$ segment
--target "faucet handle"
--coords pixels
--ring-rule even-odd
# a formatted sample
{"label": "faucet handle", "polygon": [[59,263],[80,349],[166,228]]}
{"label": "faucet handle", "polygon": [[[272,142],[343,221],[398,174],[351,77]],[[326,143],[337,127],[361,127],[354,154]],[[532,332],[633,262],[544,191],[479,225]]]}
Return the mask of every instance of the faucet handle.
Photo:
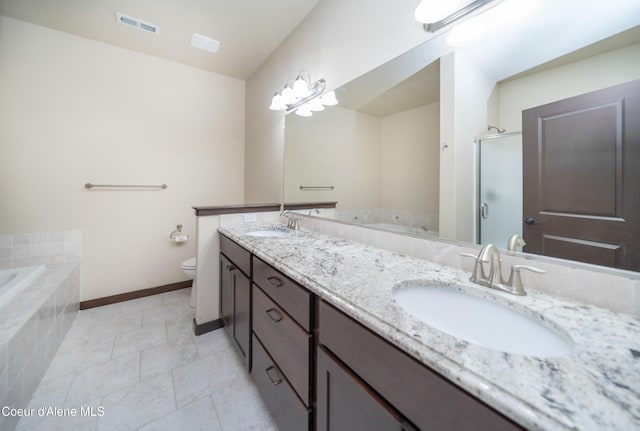
{"label": "faucet handle", "polygon": [[470,276],[470,281],[475,282],[480,279],[482,280],[486,280],[486,276],[484,270],[484,268],[479,257],[470,253],[458,253],[460,256],[473,258],[475,262],[473,272],[471,278]]}
{"label": "faucet handle", "polygon": [[464,253],[462,252],[457,254],[461,255],[460,256],[473,258],[473,259],[477,261],[477,256],[470,253]]}
{"label": "faucet handle", "polygon": [[507,285],[513,289],[513,293],[521,295],[526,295],[522,281],[520,271],[524,269],[532,272],[541,274],[546,273],[546,271],[535,267],[523,265],[512,265],[511,271]]}

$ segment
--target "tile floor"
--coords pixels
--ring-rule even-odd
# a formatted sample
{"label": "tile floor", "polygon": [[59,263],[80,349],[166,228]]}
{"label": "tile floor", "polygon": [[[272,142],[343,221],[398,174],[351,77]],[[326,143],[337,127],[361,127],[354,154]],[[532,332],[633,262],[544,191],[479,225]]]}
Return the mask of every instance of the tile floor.
{"label": "tile floor", "polygon": [[[163,430],[207,430],[212,431],[277,430],[256,389],[241,364],[239,357],[224,331],[219,330],[196,337],[192,331],[193,310],[188,306],[190,289],[176,291],[79,312],[32,399],[29,407],[36,409],[36,416],[20,418],[16,431],[73,430],[135,430],[140,431]],[[56,416],[49,410],[49,416],[37,416],[39,407],[67,409],[64,416]],[[77,416],[67,415],[76,408]],[[86,414],[92,406],[94,415]]]}

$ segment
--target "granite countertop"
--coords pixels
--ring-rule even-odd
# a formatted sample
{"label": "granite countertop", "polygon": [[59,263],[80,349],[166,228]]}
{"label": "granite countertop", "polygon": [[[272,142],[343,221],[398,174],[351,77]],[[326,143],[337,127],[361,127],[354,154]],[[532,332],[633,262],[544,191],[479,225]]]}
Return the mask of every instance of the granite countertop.
{"label": "granite countertop", "polygon": [[[292,231],[287,237],[261,238],[244,235],[249,231],[263,229],[286,229],[283,225],[243,227],[220,227],[219,231],[234,240],[255,255],[270,264],[415,358],[524,427],[533,430],[622,430],[640,429],[640,322],[629,315],[616,314],[598,307],[576,303],[530,289],[527,296],[520,297],[474,285],[468,281],[470,273],[389,251],[311,231]],[[445,286],[456,285],[469,293],[491,299],[544,321],[546,325],[572,339],[574,347],[570,354],[553,358],[530,357],[488,349],[456,338],[431,327],[404,311],[391,296],[397,284],[411,280],[427,280]]]}

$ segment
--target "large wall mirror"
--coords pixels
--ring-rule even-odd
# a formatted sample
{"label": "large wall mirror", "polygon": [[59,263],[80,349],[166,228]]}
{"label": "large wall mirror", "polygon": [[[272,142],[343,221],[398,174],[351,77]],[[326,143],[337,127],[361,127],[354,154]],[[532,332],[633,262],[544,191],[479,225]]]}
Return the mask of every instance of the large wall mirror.
{"label": "large wall mirror", "polygon": [[[476,243],[493,243],[505,248],[510,233],[522,234],[522,115],[525,110],[624,83],[640,79],[640,3],[628,0],[615,0],[597,5],[576,0],[563,1],[541,0],[526,2],[533,5],[520,20],[498,22],[500,7],[514,1],[508,0],[484,13],[495,15],[489,30],[474,43],[452,49],[446,42],[446,32],[335,90],[340,103],[306,119],[290,113],[285,120],[284,203],[336,201],[335,219],[408,233]],[[497,181],[515,186],[516,194],[508,204],[483,206],[480,178],[490,172],[499,173]],[[490,234],[492,228],[483,226],[483,211],[504,219],[496,224],[509,228]],[[494,165],[481,168],[481,150],[488,161],[491,151],[497,151]]]}

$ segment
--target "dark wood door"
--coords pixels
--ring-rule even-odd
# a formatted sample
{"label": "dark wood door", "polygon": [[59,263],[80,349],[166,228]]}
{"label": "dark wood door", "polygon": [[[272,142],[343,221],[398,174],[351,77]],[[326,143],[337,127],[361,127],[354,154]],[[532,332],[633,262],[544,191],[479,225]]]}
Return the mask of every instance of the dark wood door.
{"label": "dark wood door", "polygon": [[527,252],[557,257],[630,270],[640,271],[640,80],[589,93],[523,111],[523,229]]}
{"label": "dark wood door", "polygon": [[317,352],[317,371],[318,385],[316,431],[371,431],[414,430],[416,429],[398,416],[388,404],[377,395],[343,365],[332,358],[321,347]]}

